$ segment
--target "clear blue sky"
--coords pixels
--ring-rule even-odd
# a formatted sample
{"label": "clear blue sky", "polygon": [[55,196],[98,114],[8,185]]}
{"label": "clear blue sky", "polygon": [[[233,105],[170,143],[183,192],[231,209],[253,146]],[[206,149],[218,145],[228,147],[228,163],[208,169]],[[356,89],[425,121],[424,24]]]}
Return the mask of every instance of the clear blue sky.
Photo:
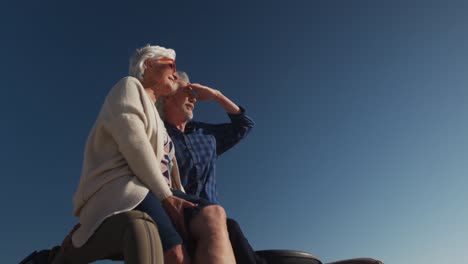
{"label": "clear blue sky", "polygon": [[[16,263],[32,251],[57,245],[76,221],[72,214],[72,197],[79,179],[84,143],[105,96],[112,85],[127,73],[128,59],[135,49],[149,43],[176,49],[178,68],[188,72],[192,80],[217,88],[246,109],[257,125],[247,139],[220,158],[218,165],[219,188],[222,201],[230,216],[238,220],[255,249],[297,249],[313,253],[325,261],[364,256],[379,258],[387,263],[410,264],[443,263],[468,263],[468,209],[468,121],[468,4],[464,1],[293,1],[165,1],[108,1],[107,5],[98,1],[17,1],[1,8],[1,50],[2,94],[0,131],[2,180],[0,196],[3,206],[0,228],[1,263]],[[221,108],[213,103],[203,103],[196,110],[196,120],[222,122],[228,120]]]}

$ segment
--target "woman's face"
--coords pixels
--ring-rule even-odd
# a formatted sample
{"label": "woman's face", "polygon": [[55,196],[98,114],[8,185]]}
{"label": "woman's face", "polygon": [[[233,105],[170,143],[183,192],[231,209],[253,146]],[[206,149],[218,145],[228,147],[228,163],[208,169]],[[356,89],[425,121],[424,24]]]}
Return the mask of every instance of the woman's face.
{"label": "woman's face", "polygon": [[150,60],[145,72],[148,71],[152,78],[155,85],[156,90],[159,96],[166,96],[174,93],[176,89],[176,85],[177,77],[175,73],[176,69],[175,61],[171,59],[165,58],[160,59],[156,59]]}

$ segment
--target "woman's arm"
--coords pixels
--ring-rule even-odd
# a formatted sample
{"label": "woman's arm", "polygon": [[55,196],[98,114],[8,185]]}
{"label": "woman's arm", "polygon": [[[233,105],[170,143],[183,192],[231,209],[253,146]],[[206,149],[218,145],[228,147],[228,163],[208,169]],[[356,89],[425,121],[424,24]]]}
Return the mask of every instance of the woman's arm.
{"label": "woman's arm", "polygon": [[148,122],[144,111],[141,97],[145,95],[140,93],[144,91],[137,80],[130,77],[122,80],[116,84],[109,94],[103,106],[105,109],[103,118],[107,129],[115,141],[120,151],[137,178],[154,193],[155,196],[161,201],[173,194],[165,181],[161,171],[160,163],[155,155],[155,151],[146,133],[145,122]]}

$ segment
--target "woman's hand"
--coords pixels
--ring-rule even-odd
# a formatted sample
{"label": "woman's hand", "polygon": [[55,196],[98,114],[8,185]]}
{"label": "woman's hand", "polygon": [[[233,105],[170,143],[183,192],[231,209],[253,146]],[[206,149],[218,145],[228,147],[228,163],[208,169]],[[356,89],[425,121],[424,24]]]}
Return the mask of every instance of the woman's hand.
{"label": "woman's hand", "polygon": [[187,238],[188,236],[188,232],[185,223],[184,208],[189,208],[197,206],[195,204],[177,197],[171,195],[162,201],[162,205],[175,226],[179,233],[182,237]]}

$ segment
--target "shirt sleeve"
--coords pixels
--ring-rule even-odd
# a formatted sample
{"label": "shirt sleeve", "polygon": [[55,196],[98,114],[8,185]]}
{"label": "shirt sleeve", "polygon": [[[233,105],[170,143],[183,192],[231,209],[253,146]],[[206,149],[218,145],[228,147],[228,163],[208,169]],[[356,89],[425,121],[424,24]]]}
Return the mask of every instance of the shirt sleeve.
{"label": "shirt sleeve", "polygon": [[138,80],[130,78],[125,78],[116,85],[109,94],[105,102],[106,115],[105,120],[106,127],[116,142],[120,151],[126,160],[130,168],[138,179],[154,193],[157,198],[161,201],[173,194],[167,184],[161,171],[160,163],[157,159],[152,145],[146,133],[146,128],[148,121],[143,108],[141,89],[138,88]]}
{"label": "shirt sleeve", "polygon": [[237,144],[241,140],[247,136],[254,126],[255,124],[253,120],[245,114],[245,109],[239,106],[241,113],[237,114],[228,114],[231,121],[230,123],[220,124],[216,124],[218,125],[200,123],[198,124],[215,136],[216,140],[216,150],[218,156],[222,154]]}

